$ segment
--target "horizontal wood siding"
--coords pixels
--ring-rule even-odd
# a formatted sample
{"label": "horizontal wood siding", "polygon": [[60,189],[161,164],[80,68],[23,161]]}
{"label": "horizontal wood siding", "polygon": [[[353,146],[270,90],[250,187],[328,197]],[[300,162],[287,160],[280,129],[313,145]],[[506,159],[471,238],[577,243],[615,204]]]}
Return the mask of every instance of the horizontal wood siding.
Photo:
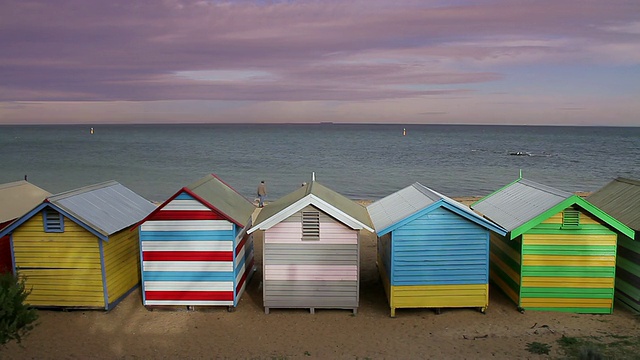
{"label": "horizontal wood siding", "polygon": [[64,233],[45,233],[42,215],[38,213],[18,227],[13,234],[14,253],[16,265],[20,276],[26,277],[26,287],[32,290],[26,301],[35,307],[74,307],[105,308],[99,244],[101,240],[67,218],[64,219]]}
{"label": "horizontal wood siding", "polygon": [[392,308],[401,308],[414,307],[418,308],[429,307],[435,308],[446,307],[486,307],[488,303],[489,253],[489,231],[482,227],[444,208],[438,208],[411,221],[394,230],[391,245],[391,277],[390,292]]}
{"label": "horizontal wood siding", "polygon": [[115,234],[110,237],[108,242],[103,243],[103,248],[107,286],[108,302],[111,304],[119,299],[140,283],[140,255],[138,231],[130,231],[129,227]]}
{"label": "horizontal wood siding", "polygon": [[391,292],[393,300],[393,304],[395,308],[440,308],[463,307],[479,307],[485,309],[488,305],[488,284],[461,284],[457,285],[391,286]]}
{"label": "horizontal wood siding", "polygon": [[521,262],[521,237],[511,240],[505,237],[492,232],[490,235],[490,279],[496,285],[516,304],[520,306]]}
{"label": "horizontal wood siding", "polygon": [[[265,308],[343,308],[356,309],[358,305],[359,261],[358,234],[354,231],[321,212],[320,219],[320,240],[302,240],[301,213],[296,214],[266,231],[264,235],[265,241],[263,254],[264,280],[263,298]],[[309,207],[302,211],[315,210],[315,208]]]}
{"label": "horizontal wood siding", "polygon": [[579,227],[574,229],[562,229],[561,223],[544,223],[533,228],[523,236],[521,277],[522,281],[520,306],[526,309],[587,313],[611,313],[613,309],[614,283],[615,274],[617,235],[598,221],[581,212]]}
{"label": "horizontal wood siding", "polygon": [[625,236],[620,236],[618,244],[617,257],[616,280],[616,299],[627,307],[637,312],[640,312],[640,241],[635,241]]}
{"label": "horizontal wood siding", "polygon": [[439,208],[408,223],[393,231],[392,252],[392,286],[423,285],[484,284],[488,284],[489,248],[489,231],[444,208]]}
{"label": "horizontal wood siding", "polygon": [[[163,208],[151,219],[142,224],[140,228],[141,255],[142,261],[143,297],[145,305],[176,305],[233,306],[236,289],[238,272],[245,267],[244,256],[252,255],[252,251],[247,255],[245,247],[247,243],[234,242],[239,231],[235,224],[225,219],[219,214],[209,209],[186,193],[182,193]],[[236,260],[236,251],[241,252],[242,261]]]}
{"label": "horizontal wood siding", "polygon": [[236,244],[235,251],[235,293],[234,306],[237,306],[239,300],[245,290],[248,279],[252,275],[255,263],[254,258],[254,248],[253,235],[246,235]]}

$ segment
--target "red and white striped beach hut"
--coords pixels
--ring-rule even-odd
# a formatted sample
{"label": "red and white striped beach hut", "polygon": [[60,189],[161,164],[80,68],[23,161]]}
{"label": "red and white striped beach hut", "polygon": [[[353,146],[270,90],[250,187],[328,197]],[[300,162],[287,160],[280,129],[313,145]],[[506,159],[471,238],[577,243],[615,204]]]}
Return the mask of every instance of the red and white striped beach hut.
{"label": "red and white striped beach hut", "polygon": [[253,237],[245,233],[251,222],[251,216],[255,208],[253,204],[215,175],[208,175],[188,186],[181,189],[161,205],[139,224],[141,247],[142,279],[143,302],[145,306],[175,305],[198,306],[227,306],[231,309],[236,307],[248,280],[254,271]]}

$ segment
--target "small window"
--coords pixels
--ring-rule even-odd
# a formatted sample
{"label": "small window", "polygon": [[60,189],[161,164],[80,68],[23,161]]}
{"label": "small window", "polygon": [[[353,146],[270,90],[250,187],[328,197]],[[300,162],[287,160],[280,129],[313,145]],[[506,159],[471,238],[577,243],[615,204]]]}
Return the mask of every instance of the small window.
{"label": "small window", "polygon": [[62,215],[58,212],[52,209],[48,208],[43,211],[44,225],[44,231],[48,233],[56,233],[64,232],[64,219]]}
{"label": "small window", "polygon": [[578,210],[572,209],[567,209],[563,211],[562,226],[564,228],[579,228],[580,226],[579,219],[580,221],[580,213]]}
{"label": "small window", "polygon": [[315,211],[304,211],[302,214],[302,240],[307,241],[319,241],[319,231],[320,233],[319,224],[320,224],[319,217],[319,212]]}

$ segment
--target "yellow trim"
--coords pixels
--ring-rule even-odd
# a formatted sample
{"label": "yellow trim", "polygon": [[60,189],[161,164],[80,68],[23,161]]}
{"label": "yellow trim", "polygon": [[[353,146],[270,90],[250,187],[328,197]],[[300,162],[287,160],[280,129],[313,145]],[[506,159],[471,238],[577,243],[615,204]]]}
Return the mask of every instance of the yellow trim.
{"label": "yellow trim", "polygon": [[526,234],[523,241],[527,245],[586,245],[595,246],[599,245],[606,246],[615,246],[616,244],[617,234],[599,235],[587,235],[573,236],[565,234]]}
{"label": "yellow trim", "polygon": [[537,287],[578,288],[604,288],[611,289],[614,285],[614,278],[599,278],[569,277],[523,277],[522,282],[522,286],[527,287]]}
{"label": "yellow trim", "polygon": [[549,255],[523,255],[523,266],[603,266],[601,267],[615,266],[615,256],[571,256]]}
{"label": "yellow trim", "polygon": [[613,303],[612,299],[569,298],[568,298],[524,298],[520,301],[523,308],[536,307],[559,307],[582,308],[610,308]]}

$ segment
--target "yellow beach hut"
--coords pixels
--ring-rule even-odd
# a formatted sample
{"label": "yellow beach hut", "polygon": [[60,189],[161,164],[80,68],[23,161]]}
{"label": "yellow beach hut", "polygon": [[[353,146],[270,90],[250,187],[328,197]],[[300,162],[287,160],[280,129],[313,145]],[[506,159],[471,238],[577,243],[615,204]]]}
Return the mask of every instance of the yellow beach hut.
{"label": "yellow beach hut", "polygon": [[138,232],[129,229],[156,208],[153,204],[126,187],[114,181],[110,181],[51,196],[0,232],[0,237],[10,235],[15,271],[26,280],[26,287],[32,290],[26,301],[36,307],[85,308],[101,308],[110,310],[131,291],[137,287],[140,281]]}
{"label": "yellow beach hut", "polygon": [[521,309],[583,313],[599,313],[610,314],[613,310],[617,242],[619,235],[632,236],[633,230],[579,196],[525,179],[519,179],[473,204],[471,208],[498,224],[508,231],[505,237],[492,232],[490,242],[490,279]]}

